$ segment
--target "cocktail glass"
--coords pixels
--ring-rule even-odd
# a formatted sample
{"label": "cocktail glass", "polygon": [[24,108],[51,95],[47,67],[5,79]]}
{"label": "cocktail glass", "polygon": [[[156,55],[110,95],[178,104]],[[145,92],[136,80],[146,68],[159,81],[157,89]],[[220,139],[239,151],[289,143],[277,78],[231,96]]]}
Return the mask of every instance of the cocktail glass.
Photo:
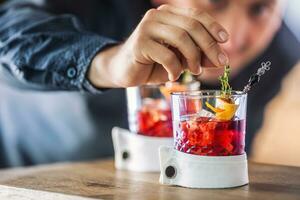
{"label": "cocktail glass", "polygon": [[139,134],[147,136],[162,137],[173,137],[172,122],[171,105],[170,101],[171,97],[171,92],[175,92],[186,91],[190,90],[194,88],[199,89],[199,85],[198,81],[193,83],[185,84],[173,83],[169,83],[166,85],[158,85],[144,86],[133,88],[127,89],[127,100],[130,130]]}
{"label": "cocktail glass", "polygon": [[172,93],[172,112],[173,122],[174,148],[179,151],[190,154],[205,156],[223,156],[242,155],[245,151],[245,138],[246,116],[247,94],[237,91],[232,91],[230,95],[225,95],[220,91],[215,91],[198,91],[176,92]]}

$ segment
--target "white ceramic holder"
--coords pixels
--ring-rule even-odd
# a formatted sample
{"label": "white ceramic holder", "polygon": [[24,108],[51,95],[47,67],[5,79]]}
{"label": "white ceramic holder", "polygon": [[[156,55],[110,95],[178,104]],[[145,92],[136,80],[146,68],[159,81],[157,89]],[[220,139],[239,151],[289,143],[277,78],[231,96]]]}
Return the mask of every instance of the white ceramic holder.
{"label": "white ceramic holder", "polygon": [[173,138],[154,137],[139,135],[128,130],[116,127],[114,127],[112,131],[112,136],[115,154],[115,166],[117,169],[133,171],[142,172],[160,172],[159,157],[159,146],[173,146]]}
{"label": "white ceramic holder", "polygon": [[248,175],[247,158],[246,154],[235,156],[201,156],[184,153],[176,150],[171,146],[162,146],[159,151],[160,161],[160,168],[161,172],[160,177],[160,182],[161,184],[181,186],[191,188],[228,188],[240,186],[244,185],[249,183]]}

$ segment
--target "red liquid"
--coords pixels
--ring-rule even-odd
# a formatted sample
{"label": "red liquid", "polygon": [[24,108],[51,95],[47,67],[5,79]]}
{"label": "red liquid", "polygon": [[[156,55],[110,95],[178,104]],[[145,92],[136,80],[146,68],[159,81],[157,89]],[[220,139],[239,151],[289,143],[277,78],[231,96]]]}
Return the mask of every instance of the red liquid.
{"label": "red liquid", "polygon": [[215,119],[204,117],[198,117],[200,118],[183,120],[176,125],[175,148],[180,151],[191,154],[206,156],[223,156],[240,155],[244,153],[245,142],[245,120],[219,121]]}
{"label": "red liquid", "polygon": [[138,130],[139,134],[148,136],[163,137],[171,137],[173,136],[172,123],[171,111],[169,107],[164,106],[164,107],[160,106],[161,101],[155,100],[157,101],[154,101],[149,104],[144,104],[142,108],[139,110],[137,115],[138,119]]}

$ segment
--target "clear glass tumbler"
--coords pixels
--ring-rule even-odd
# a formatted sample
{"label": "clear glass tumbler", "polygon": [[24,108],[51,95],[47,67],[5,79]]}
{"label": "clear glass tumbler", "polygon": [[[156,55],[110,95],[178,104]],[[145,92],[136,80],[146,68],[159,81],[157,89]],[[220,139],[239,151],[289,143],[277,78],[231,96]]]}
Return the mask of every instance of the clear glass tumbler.
{"label": "clear glass tumbler", "polygon": [[199,91],[177,92],[172,93],[172,113],[173,123],[174,145],[175,149],[182,152],[192,154],[204,156],[225,156],[240,155],[245,153],[245,136],[246,120],[247,94],[237,91],[232,91],[231,95],[225,95],[220,91],[212,91]]}
{"label": "clear glass tumbler", "polygon": [[147,136],[162,137],[173,137],[171,107],[170,101],[171,97],[171,92],[178,91],[186,91],[194,88],[198,89],[199,84],[200,83],[196,82],[192,84],[169,83],[166,85],[153,85],[130,88],[127,89],[127,98],[128,112],[129,126],[131,131],[139,134]]}

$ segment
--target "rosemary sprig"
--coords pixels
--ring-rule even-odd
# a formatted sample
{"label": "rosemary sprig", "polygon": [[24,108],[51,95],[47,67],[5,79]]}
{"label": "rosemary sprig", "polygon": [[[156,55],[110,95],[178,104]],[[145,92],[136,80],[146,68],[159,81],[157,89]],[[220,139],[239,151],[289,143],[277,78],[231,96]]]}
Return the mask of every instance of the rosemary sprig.
{"label": "rosemary sprig", "polygon": [[184,71],[182,75],[182,83],[185,84],[189,83],[193,81],[193,75],[188,71]]}
{"label": "rosemary sprig", "polygon": [[230,67],[229,65],[226,65],[224,69],[224,74],[221,76],[219,78],[221,85],[221,94],[225,96],[225,97],[231,95],[232,89],[229,83]]}

